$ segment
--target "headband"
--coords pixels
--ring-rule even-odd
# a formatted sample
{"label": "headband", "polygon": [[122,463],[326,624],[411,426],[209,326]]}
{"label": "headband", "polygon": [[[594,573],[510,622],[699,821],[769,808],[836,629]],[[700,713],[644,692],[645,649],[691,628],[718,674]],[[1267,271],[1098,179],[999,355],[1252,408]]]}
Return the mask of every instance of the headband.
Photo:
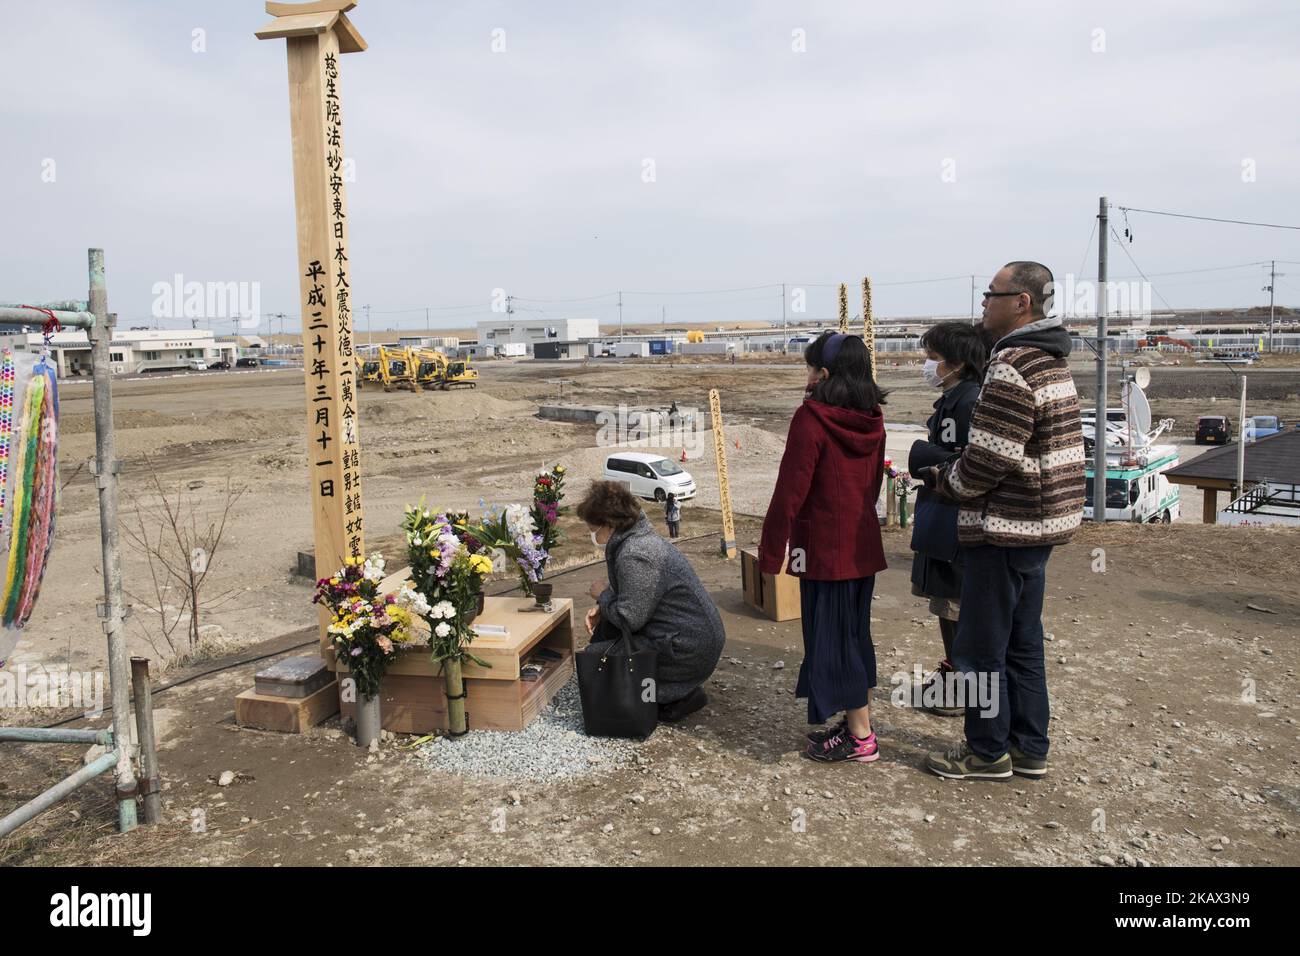
{"label": "headband", "polygon": [[822,367],[829,369],[837,357],[844,341],[848,336],[843,333],[834,333],[827,341],[823,351],[823,356]]}

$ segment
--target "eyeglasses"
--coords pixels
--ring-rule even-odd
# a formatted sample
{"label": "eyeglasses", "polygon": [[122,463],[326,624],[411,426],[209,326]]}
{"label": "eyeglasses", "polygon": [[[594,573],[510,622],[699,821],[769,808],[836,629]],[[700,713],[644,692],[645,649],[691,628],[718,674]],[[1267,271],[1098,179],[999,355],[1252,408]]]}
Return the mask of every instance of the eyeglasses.
{"label": "eyeglasses", "polygon": [[982,294],[984,298],[997,297],[1016,296],[1029,293],[1022,291],[1004,291],[1000,292],[996,291],[986,291]]}

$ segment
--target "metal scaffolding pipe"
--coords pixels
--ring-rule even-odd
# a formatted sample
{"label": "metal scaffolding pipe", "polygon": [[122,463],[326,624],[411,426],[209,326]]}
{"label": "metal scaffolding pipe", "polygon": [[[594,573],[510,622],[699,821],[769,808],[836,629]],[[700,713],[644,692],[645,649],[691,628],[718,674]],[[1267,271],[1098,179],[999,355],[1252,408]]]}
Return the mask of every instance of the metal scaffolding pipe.
{"label": "metal scaffolding pipe", "polygon": [[0,820],[0,838],[5,837],[20,826],[56,804],[80,787],[105,772],[114,768],[118,762],[118,751],[109,751],[93,762],[42,793],[31,801],[15,810]]}
{"label": "metal scaffolding pipe", "polygon": [[130,661],[131,667],[141,771],[141,790],[143,797],[144,820],[147,825],[161,823],[161,783],[158,764],[148,658],[132,657]]}
{"label": "metal scaffolding pipe", "polygon": [[[41,326],[49,317],[37,309],[5,306],[0,308],[0,324]],[[97,317],[90,311],[73,311],[51,310],[56,318],[62,326],[89,329],[95,326]]]}
{"label": "metal scaffolding pipe", "polygon": [[83,743],[96,744],[111,748],[113,744],[113,732],[109,729],[99,730],[51,728],[18,728],[0,728],[0,742],[57,743]]}
{"label": "metal scaffolding pipe", "polygon": [[89,331],[91,347],[96,454],[94,468],[99,503],[104,599],[101,611],[107,642],[114,739],[117,747],[116,784],[120,831],[127,832],[137,825],[137,784],[132,762],[130,739],[130,673],[123,626],[124,610],[118,519],[118,474],[121,464],[116,458],[112,415],[110,345],[112,330],[108,312],[103,249],[88,250],[89,278],[89,304],[96,321]]}

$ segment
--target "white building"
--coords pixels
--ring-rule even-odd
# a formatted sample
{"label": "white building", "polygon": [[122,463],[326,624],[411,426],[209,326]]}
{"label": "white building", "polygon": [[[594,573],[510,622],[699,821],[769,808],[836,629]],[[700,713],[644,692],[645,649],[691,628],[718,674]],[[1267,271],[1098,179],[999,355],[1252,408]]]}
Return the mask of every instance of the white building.
{"label": "white building", "polygon": [[[187,368],[191,360],[198,359],[208,364],[223,360],[234,365],[240,349],[235,341],[217,342],[211,330],[190,330],[114,329],[111,340],[110,357],[113,374],[133,374],[156,370]],[[85,330],[71,330],[54,333],[51,340],[51,355],[55,357],[59,378],[91,374],[91,347]],[[42,347],[43,338],[40,332],[1,336],[0,342],[16,351],[38,352]]]}
{"label": "white building", "polygon": [[533,344],[540,341],[574,341],[599,337],[599,323],[597,318],[565,319],[520,318],[516,316],[508,316],[500,320],[484,320],[477,323],[478,343],[499,347],[509,343],[523,343],[531,354]]}

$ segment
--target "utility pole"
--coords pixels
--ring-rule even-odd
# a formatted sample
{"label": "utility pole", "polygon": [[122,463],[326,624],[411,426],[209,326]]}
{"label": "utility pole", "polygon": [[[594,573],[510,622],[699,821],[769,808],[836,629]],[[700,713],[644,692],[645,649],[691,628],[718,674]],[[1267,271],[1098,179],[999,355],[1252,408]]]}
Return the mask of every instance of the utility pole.
{"label": "utility pole", "polygon": [[1236,491],[1234,497],[1239,497],[1245,492],[1244,481],[1245,447],[1247,442],[1246,421],[1246,409],[1247,377],[1244,371],[1241,376],[1241,387],[1239,413],[1239,429]]}
{"label": "utility pole", "polygon": [[1271,259],[1270,278],[1269,285],[1266,287],[1270,294],[1269,328],[1268,341],[1268,350],[1271,354],[1274,349],[1274,332],[1275,310],[1274,302],[1275,298],[1274,292],[1276,275],[1276,261]]}
{"label": "utility pole", "polygon": [[1106,521],[1106,479],[1107,389],[1107,267],[1108,201],[1103,195],[1099,203],[1099,230],[1098,287],[1096,300],[1097,318],[1096,396],[1094,438],[1093,520],[1100,523]]}
{"label": "utility pole", "polygon": [[786,303],[787,301],[786,284],[782,282],[782,350],[782,354],[786,354],[788,350],[788,338]]}
{"label": "utility pole", "polygon": [[426,331],[431,333],[430,309],[427,307],[425,308],[426,316]]}
{"label": "utility pole", "polygon": [[[272,314],[269,317],[280,319],[280,334],[283,338],[283,326],[286,315],[284,312]],[[272,345],[272,350],[273,352],[278,350],[276,343],[273,340]],[[279,343],[281,347],[284,343]]]}
{"label": "utility pole", "polygon": [[[370,319],[370,307],[368,304],[363,307],[365,314],[366,323],[367,345],[368,347],[372,345],[372,337]],[[304,338],[304,348],[305,346],[305,336]]]}
{"label": "utility pole", "polygon": [[621,337],[623,334],[623,309],[622,294],[621,290],[618,294],[619,322],[619,333]]}

